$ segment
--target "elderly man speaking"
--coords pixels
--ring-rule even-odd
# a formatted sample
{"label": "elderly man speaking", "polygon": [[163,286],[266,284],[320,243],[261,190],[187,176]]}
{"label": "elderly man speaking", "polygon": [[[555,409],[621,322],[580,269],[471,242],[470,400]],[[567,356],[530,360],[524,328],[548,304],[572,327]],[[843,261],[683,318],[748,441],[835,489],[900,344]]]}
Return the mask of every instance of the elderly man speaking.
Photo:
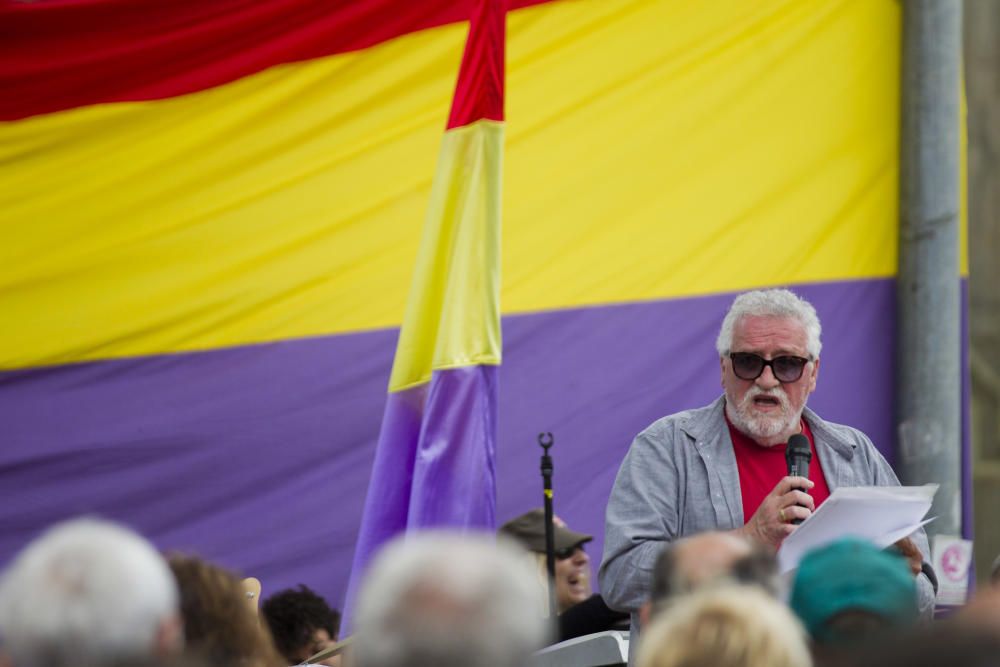
{"label": "elderly man speaking", "polygon": [[[816,386],[820,364],[820,323],[813,306],[788,290],[776,289],[744,293],[735,299],[723,321],[716,345],[720,361],[723,395],[710,405],[660,418],[636,437],[619,470],[607,509],[604,553],[599,575],[602,593],[611,607],[635,613],[647,597],[653,565],[664,544],[680,537],[710,530],[729,530],[773,551],[796,527],[793,521],[806,518],[839,486],[899,485],[894,473],[866,435],[850,427],[826,422],[804,405]],[[785,449],[790,436],[801,433],[808,439],[812,455],[808,478],[787,476]],[[921,610],[928,614],[933,608],[933,589],[925,575],[918,576]],[[926,537],[922,530],[912,537],[924,558],[928,554]],[[917,550],[907,541],[911,556],[918,560],[913,571],[920,571]]]}

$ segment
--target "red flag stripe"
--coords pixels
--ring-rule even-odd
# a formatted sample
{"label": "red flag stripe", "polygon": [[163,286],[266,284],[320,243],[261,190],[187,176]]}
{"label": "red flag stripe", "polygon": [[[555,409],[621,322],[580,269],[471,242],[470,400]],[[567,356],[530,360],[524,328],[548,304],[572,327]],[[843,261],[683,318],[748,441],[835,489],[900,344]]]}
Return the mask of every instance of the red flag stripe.
{"label": "red flag stripe", "polygon": [[[471,10],[468,1],[442,0],[353,0],[344,3],[325,0],[47,0],[43,2],[8,2],[0,5],[0,115],[0,120],[11,120],[96,103],[160,99],[193,92],[220,85],[279,64],[364,49],[405,34],[467,19]],[[547,0],[511,0],[510,9],[539,4]]]}
{"label": "red flag stripe", "polygon": [[502,121],[504,109],[504,71],[505,19],[504,0],[490,0],[478,4],[470,21],[470,27],[448,123],[448,129],[465,125],[481,119]]}

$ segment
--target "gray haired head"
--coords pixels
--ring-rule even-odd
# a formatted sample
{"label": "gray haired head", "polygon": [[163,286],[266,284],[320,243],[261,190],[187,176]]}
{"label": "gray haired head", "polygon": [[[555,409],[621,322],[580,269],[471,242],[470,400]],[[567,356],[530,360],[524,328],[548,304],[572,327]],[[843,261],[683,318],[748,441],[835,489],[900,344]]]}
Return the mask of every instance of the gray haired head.
{"label": "gray haired head", "polygon": [[123,526],[98,519],[76,519],[57,524],[23,549],[0,579],[0,631],[6,652],[16,667],[66,667],[72,665],[95,665],[149,656],[180,648],[181,638],[178,611],[178,596],[174,579],[163,558],[146,540]]}
{"label": "gray haired head", "polygon": [[746,292],[737,296],[731,305],[723,321],[716,343],[716,347],[720,358],[728,355],[731,351],[733,333],[736,323],[744,317],[768,317],[791,318],[799,321],[805,329],[807,337],[807,350],[813,360],[819,358],[821,347],[821,325],[815,309],[810,303],[787,289],[769,289]]}
{"label": "gray haired head", "polygon": [[353,658],[357,667],[521,667],[531,653],[542,646],[549,630],[537,610],[537,584],[519,549],[485,535],[423,533],[392,541],[379,555],[365,578],[358,600]]}

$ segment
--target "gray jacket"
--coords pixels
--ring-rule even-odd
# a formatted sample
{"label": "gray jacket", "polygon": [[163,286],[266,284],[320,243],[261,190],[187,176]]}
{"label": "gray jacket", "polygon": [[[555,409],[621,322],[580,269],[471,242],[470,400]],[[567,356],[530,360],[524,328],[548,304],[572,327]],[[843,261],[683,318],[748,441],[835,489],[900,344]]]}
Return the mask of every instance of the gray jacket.
{"label": "gray jacket", "polygon": [[[708,406],[660,418],[635,438],[620,468],[607,507],[603,558],[599,573],[600,590],[610,608],[635,612],[647,598],[654,563],[664,544],[677,538],[711,530],[731,530],[745,525],[737,466],[731,439],[724,416],[724,396]],[[824,421],[807,407],[803,414],[812,431],[815,447],[830,491],[846,486],[899,486],[898,478],[867,436],[853,428]],[[929,580],[922,573],[918,578],[919,605],[923,616],[933,613],[934,593]],[[930,561],[926,535],[922,529],[911,537],[926,559]]]}

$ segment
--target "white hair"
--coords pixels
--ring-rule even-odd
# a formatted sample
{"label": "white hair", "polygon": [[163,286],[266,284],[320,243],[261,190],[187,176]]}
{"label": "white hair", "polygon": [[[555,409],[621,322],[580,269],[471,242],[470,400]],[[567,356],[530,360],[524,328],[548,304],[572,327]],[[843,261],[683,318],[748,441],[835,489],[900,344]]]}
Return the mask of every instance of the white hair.
{"label": "white hair", "polygon": [[164,560],[146,540],[125,527],[103,520],[85,518],[72,520],[55,525],[20,552],[0,580],[0,630],[5,650],[16,667],[57,667],[104,664],[116,660],[153,655],[162,625],[178,615],[178,594],[174,579]]}
{"label": "white hair", "polygon": [[737,322],[744,317],[775,317],[796,319],[804,326],[807,337],[807,351],[812,359],[818,359],[821,351],[821,325],[815,309],[810,303],[787,289],[753,290],[739,295],[732,303],[724,319],[717,338],[716,347],[720,357],[726,357],[731,351],[733,331]]}
{"label": "white hair", "polygon": [[800,622],[789,609],[756,586],[733,585],[711,588],[680,597],[644,630],[639,648],[637,667],[755,667],[762,664],[771,667],[810,667],[812,663],[805,631]]}
{"label": "white hair", "polygon": [[433,533],[413,534],[392,542],[380,553],[366,577],[358,599],[355,640],[352,649],[356,667],[521,667],[548,637],[549,627],[536,613],[538,593],[534,573],[516,547],[489,535]]}

